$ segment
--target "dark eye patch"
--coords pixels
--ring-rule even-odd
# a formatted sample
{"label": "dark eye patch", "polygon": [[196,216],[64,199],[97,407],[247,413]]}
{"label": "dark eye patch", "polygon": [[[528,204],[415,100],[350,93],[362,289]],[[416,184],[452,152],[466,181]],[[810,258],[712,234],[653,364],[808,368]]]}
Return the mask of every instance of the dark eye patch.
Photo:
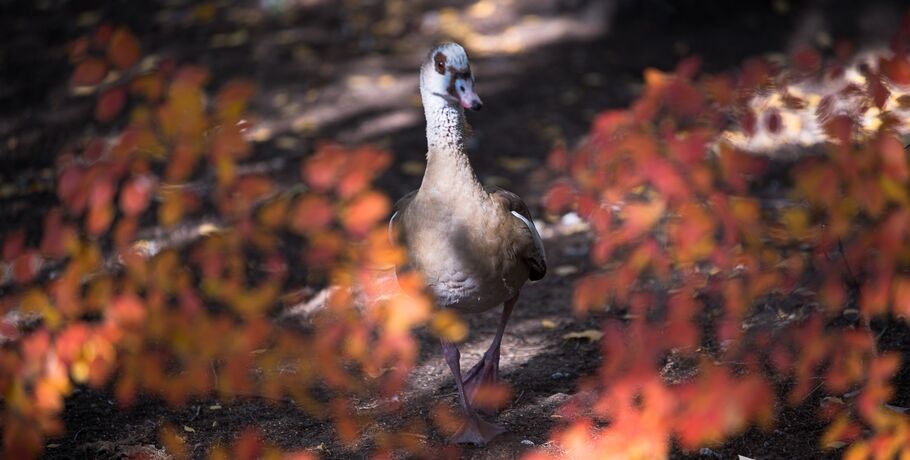
{"label": "dark eye patch", "polygon": [[[447,90],[450,95],[457,97],[456,88],[456,82],[460,80],[469,80],[473,78],[469,67],[467,70],[459,69],[450,66],[448,69],[452,76],[449,82]],[[463,86],[459,89],[463,90]]]}

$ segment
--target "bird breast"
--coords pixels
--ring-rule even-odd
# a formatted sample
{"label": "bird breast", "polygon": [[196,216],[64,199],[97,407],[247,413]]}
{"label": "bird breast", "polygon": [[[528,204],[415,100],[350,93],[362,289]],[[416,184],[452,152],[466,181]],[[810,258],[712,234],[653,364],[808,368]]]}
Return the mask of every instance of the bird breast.
{"label": "bird breast", "polygon": [[[521,283],[514,257],[505,257],[508,250],[508,240],[504,236],[498,214],[473,214],[470,221],[451,213],[437,213],[410,227],[407,237],[411,261],[424,276],[429,289],[434,293],[439,306],[470,312],[484,311],[495,306],[514,295]],[[435,210],[445,209],[433,206]]]}

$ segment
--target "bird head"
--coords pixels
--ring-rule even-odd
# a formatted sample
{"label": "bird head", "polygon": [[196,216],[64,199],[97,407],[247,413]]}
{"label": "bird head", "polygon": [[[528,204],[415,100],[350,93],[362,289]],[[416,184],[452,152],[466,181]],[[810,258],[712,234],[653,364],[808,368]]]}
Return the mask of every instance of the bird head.
{"label": "bird head", "polygon": [[442,98],[451,103],[457,104],[466,109],[478,110],[482,109],[482,101],[474,91],[474,78],[467,55],[463,47],[455,43],[443,43],[430,50],[421,68],[420,78],[421,90]]}

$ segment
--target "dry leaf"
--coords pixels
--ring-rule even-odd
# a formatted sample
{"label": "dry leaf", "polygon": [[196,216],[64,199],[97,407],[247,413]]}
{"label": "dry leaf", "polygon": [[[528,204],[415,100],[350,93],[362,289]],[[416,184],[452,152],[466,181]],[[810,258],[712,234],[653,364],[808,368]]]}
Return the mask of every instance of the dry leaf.
{"label": "dry leaf", "polygon": [[564,340],[580,339],[585,339],[591,342],[599,341],[604,335],[601,331],[593,329],[589,329],[579,332],[573,332],[563,335]]}
{"label": "dry leaf", "polygon": [[541,321],[541,325],[545,328],[550,329],[554,329],[557,325],[554,321],[547,319],[545,319]]}

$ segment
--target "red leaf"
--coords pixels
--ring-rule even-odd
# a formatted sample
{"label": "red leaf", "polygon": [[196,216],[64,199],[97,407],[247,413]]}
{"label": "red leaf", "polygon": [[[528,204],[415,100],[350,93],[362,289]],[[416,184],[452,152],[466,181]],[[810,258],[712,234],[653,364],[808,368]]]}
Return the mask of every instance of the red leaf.
{"label": "red leaf", "polygon": [[910,62],[905,57],[899,56],[895,56],[889,59],[882,57],[879,62],[882,75],[889,80],[892,84],[904,86],[906,85],[910,85]]}
{"label": "red leaf", "polygon": [[3,240],[2,257],[3,261],[9,261],[21,254],[24,249],[26,236],[25,230],[20,228],[6,235]]}
{"label": "red leaf", "polygon": [[576,193],[573,187],[567,182],[557,182],[549,189],[543,199],[543,203],[548,212],[556,214],[560,213],[568,209],[576,199]]}
{"label": "red leaf", "polygon": [[264,457],[265,447],[260,432],[254,428],[248,428],[240,435],[234,445],[233,452],[233,457],[242,460],[252,460]]}
{"label": "red leaf", "polygon": [[37,251],[30,249],[20,254],[13,262],[13,278],[20,284],[26,284],[32,281],[36,276],[40,266],[41,259]]}
{"label": "red leaf", "polygon": [[87,58],[78,64],[71,78],[70,83],[73,86],[88,86],[97,84],[107,75],[107,66],[102,60],[95,58]]}
{"label": "red leaf", "polygon": [[815,72],[821,67],[821,58],[817,52],[809,48],[803,48],[794,53],[792,60],[794,67],[798,70],[805,72]]}
{"label": "red leaf", "polygon": [[867,76],[867,89],[877,108],[882,109],[884,106],[890,94],[890,92],[887,87],[883,83],[880,74],[871,74]]}
{"label": "red leaf", "polygon": [[691,56],[684,59],[679,62],[674,72],[680,77],[687,80],[692,79],[698,72],[702,64],[701,59],[695,56]]}
{"label": "red leaf", "polygon": [[44,231],[40,247],[40,251],[45,257],[56,258],[63,258],[66,254],[71,242],[75,239],[76,231],[71,225],[63,223],[63,218],[62,213],[59,208],[54,208],[45,216]]}
{"label": "red leaf", "polygon": [[109,122],[116,118],[120,113],[125,105],[126,99],[126,93],[123,87],[117,87],[104,92],[98,99],[95,111],[95,116],[98,121],[103,122]]}
{"label": "red leaf", "polygon": [[114,197],[115,191],[113,183],[109,180],[102,179],[98,179],[92,187],[89,198],[89,204],[93,206],[104,205],[110,203]]}
{"label": "red leaf", "polygon": [[691,164],[697,163],[705,158],[705,155],[708,136],[702,132],[695,132],[691,133],[675,133],[667,139],[668,147],[675,157],[686,163]]}
{"label": "red leaf", "polygon": [[87,54],[90,46],[90,41],[87,36],[82,36],[72,42],[69,47],[69,55],[71,60],[76,60],[84,58]]}
{"label": "red leaf", "polygon": [[667,106],[674,114],[685,117],[698,115],[703,108],[704,102],[701,94],[689,83],[680,79],[676,78],[666,88],[665,98]]}
{"label": "red leaf", "polygon": [[119,27],[112,35],[109,42],[107,52],[108,58],[112,64],[120,69],[126,69],[135,65],[139,58],[140,50],[139,43],[135,36],[125,27]]}
{"label": "red leaf", "polygon": [[766,112],[765,118],[768,131],[773,134],[777,134],[781,129],[782,123],[781,117],[779,111],[775,109],[772,109]]}
{"label": "red leaf", "polygon": [[110,39],[113,32],[113,27],[109,24],[101,24],[95,31],[93,39],[96,46],[102,47],[106,46]]}
{"label": "red leaf", "polygon": [[292,229],[299,233],[305,233],[314,230],[324,229],[330,225],[334,219],[334,211],[332,206],[327,199],[320,195],[306,195],[298,199],[289,218],[289,224]]}
{"label": "red leaf", "polygon": [[87,196],[84,189],[84,180],[85,174],[83,169],[79,166],[75,165],[71,165],[62,171],[59,176],[57,190],[58,196],[71,212],[80,213],[85,207]]}
{"label": "red leaf", "polygon": [[908,171],[907,156],[903,145],[894,136],[885,134],[878,138],[877,147],[882,157],[884,165],[884,174],[900,182],[907,181],[910,177],[910,171]]}
{"label": "red leaf", "polygon": [[558,146],[553,149],[548,157],[547,162],[548,167],[553,171],[564,172],[568,166],[568,150],[563,146]]}

